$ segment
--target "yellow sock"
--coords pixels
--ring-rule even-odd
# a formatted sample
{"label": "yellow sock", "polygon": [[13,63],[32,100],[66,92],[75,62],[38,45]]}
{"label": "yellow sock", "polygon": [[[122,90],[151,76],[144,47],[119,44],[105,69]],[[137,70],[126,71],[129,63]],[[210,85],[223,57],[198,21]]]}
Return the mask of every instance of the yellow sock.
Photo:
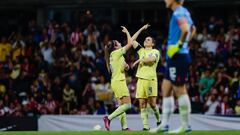
{"label": "yellow sock", "polygon": [[148,113],[146,108],[142,109],[141,110],[141,116],[143,124],[143,127],[147,129],[149,129],[148,120]]}
{"label": "yellow sock", "polygon": [[131,108],[131,104],[124,104],[120,106],[113,112],[113,113],[108,116],[108,119],[111,120],[117,117],[123,113],[127,110]]}
{"label": "yellow sock", "polygon": [[121,123],[122,129],[125,129],[129,126],[127,126],[126,113],[124,113],[126,112],[122,113],[119,117]]}
{"label": "yellow sock", "polygon": [[154,114],[154,115],[157,120],[157,122],[160,122],[160,115],[159,110],[157,106],[156,105],[153,109],[152,107]]}

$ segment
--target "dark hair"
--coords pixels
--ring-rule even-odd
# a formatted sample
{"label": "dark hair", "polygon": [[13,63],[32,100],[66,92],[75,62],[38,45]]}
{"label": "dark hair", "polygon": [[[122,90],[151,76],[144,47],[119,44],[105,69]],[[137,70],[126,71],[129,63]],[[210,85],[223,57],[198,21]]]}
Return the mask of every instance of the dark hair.
{"label": "dark hair", "polygon": [[116,40],[113,40],[109,41],[107,45],[105,47],[105,51],[104,51],[106,63],[107,68],[109,73],[111,72],[110,67],[110,55],[112,51],[114,51],[115,48],[114,47],[116,44]]}
{"label": "dark hair", "polygon": [[179,3],[184,3],[184,0],[175,0]]}
{"label": "dark hair", "polygon": [[116,40],[112,40],[108,42],[107,49],[109,53],[110,55],[112,51],[114,51],[115,48],[114,47],[116,44]]}
{"label": "dark hair", "polygon": [[157,45],[156,44],[156,40],[151,36],[148,36],[145,38],[150,37],[152,40],[153,46]]}
{"label": "dark hair", "polygon": [[154,46],[156,45],[156,41],[153,37],[149,36],[152,38],[152,42]]}

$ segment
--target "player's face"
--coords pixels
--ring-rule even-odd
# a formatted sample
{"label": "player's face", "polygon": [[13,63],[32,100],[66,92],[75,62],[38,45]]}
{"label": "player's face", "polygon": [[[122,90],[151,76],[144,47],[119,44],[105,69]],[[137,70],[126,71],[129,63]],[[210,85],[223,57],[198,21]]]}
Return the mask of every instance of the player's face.
{"label": "player's face", "polygon": [[171,6],[175,0],[165,0],[166,6],[166,8],[171,8]]}
{"label": "player's face", "polygon": [[147,47],[153,47],[154,43],[153,45],[153,41],[152,37],[147,37],[144,42],[144,46]]}
{"label": "player's face", "polygon": [[120,42],[119,42],[116,40],[113,41],[115,42],[114,47],[116,49],[118,49],[122,47]]}

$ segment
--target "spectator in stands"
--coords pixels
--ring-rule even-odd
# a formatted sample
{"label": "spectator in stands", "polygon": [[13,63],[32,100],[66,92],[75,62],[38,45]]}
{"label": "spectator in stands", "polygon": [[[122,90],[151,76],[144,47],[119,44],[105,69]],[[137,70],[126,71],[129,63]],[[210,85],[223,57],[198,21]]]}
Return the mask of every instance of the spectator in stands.
{"label": "spectator in stands", "polygon": [[61,28],[59,24],[55,24],[52,32],[50,35],[51,35],[50,42],[51,43],[55,43],[56,45],[60,45],[61,43],[65,41],[64,35],[62,31],[61,32]]}
{"label": "spectator in stands", "polygon": [[70,112],[70,108],[71,109],[75,106],[76,102],[76,98],[74,90],[70,88],[69,84],[65,84],[65,86],[63,90],[63,110],[68,111],[66,112]]}
{"label": "spectator in stands", "polygon": [[216,53],[219,43],[216,41],[215,36],[208,35],[207,40],[204,41],[201,46],[203,46],[201,47],[207,50],[207,52],[211,53],[216,54]]}
{"label": "spectator in stands", "polygon": [[235,113],[238,115],[240,115],[240,100],[237,100],[235,108]]}
{"label": "spectator in stands", "polygon": [[210,68],[207,67],[207,68],[202,76],[199,81],[199,86],[200,94],[202,97],[205,96],[206,93],[209,92],[209,91],[211,87],[214,83],[215,79],[211,76],[211,72]]}
{"label": "spectator in stands", "polygon": [[5,109],[3,100],[0,100],[0,116],[4,116],[6,112],[6,109]]}
{"label": "spectator in stands", "polygon": [[96,110],[95,114],[97,114],[101,115],[106,114],[106,109],[104,105],[104,102],[100,101],[99,101],[97,102],[96,103]]}
{"label": "spectator in stands", "polygon": [[220,114],[223,115],[229,115],[233,114],[233,110],[230,106],[229,104],[229,100],[228,95],[224,95],[222,98],[222,100],[219,106],[221,110],[220,109]]}
{"label": "spectator in stands", "polygon": [[47,100],[45,102],[45,106],[47,110],[47,113],[50,114],[55,114],[56,113],[59,106],[58,102],[54,100],[51,93],[48,93],[47,96]]}
{"label": "spectator in stands", "polygon": [[39,114],[38,113],[38,109],[39,105],[33,96],[32,95],[26,105],[28,112],[29,113],[33,113],[33,115]]}
{"label": "spectator in stands", "polygon": [[18,43],[19,44],[21,48],[25,48],[26,47],[26,43],[25,43],[21,34],[22,33],[18,33],[15,35],[15,31],[13,34],[14,35],[16,36],[15,39],[16,37],[15,42],[14,41],[12,47],[13,49],[17,47]]}
{"label": "spectator in stands", "polygon": [[6,38],[7,37],[2,37],[1,39],[0,48],[0,62],[6,62],[8,56],[9,57],[10,57],[12,49],[12,47],[10,43],[9,44]]}
{"label": "spectator in stands", "polygon": [[211,94],[207,99],[207,101],[204,106],[205,114],[211,115],[216,114],[220,113],[219,112],[218,108],[219,106],[218,96],[214,94]]}
{"label": "spectator in stands", "polygon": [[95,99],[92,97],[88,99],[87,105],[88,111],[89,109],[89,114],[94,114],[96,110],[95,105]]}
{"label": "spectator in stands", "polygon": [[81,34],[80,29],[81,28],[77,27],[74,32],[72,32],[70,39],[70,43],[74,46],[78,45],[76,44],[80,42],[80,39],[81,41],[83,37],[82,36],[82,32]]}
{"label": "spectator in stands", "polygon": [[79,109],[78,114],[82,115],[86,115],[89,114],[89,110],[87,109],[86,105],[81,105],[80,110]]}
{"label": "spectator in stands", "polygon": [[5,85],[1,83],[0,84],[0,96],[3,97],[1,96],[5,95],[6,89]]}
{"label": "spectator in stands", "polygon": [[96,100],[105,101],[111,101],[113,97],[113,93],[110,89],[110,84],[107,82],[106,81],[103,75],[101,75],[99,79],[99,82],[95,83],[92,83],[92,88],[95,92],[96,98]]}
{"label": "spectator in stands", "polygon": [[19,41],[18,43],[17,41],[16,46],[17,47],[13,48],[12,52],[13,50],[12,55],[12,59],[14,62],[17,58],[18,56],[20,60],[22,58],[25,56],[25,49],[20,43]]}
{"label": "spectator in stands", "polygon": [[192,78],[194,77],[190,78],[190,82],[188,90],[189,95],[191,103],[192,111],[192,113],[196,113],[204,111],[202,110],[203,106],[201,102],[200,101],[200,95],[198,89],[199,89],[197,84],[194,78]]}
{"label": "spectator in stands", "polygon": [[91,58],[91,59],[95,59],[96,56],[95,56],[94,52],[90,49],[89,48],[86,44],[83,44],[82,47],[81,51],[82,49],[82,52],[81,52],[83,56]]}
{"label": "spectator in stands", "polygon": [[98,42],[99,39],[98,39],[100,35],[100,33],[97,29],[96,25],[92,23],[90,23],[87,28],[88,29],[85,29],[83,33],[86,37],[87,45],[92,51],[97,52],[98,50],[102,50],[99,45]]}
{"label": "spectator in stands", "polygon": [[44,60],[48,62],[48,64],[52,64],[54,62],[53,53],[54,53],[53,44],[49,44],[48,41],[44,41],[41,45],[40,43],[41,51],[41,52],[43,56]]}

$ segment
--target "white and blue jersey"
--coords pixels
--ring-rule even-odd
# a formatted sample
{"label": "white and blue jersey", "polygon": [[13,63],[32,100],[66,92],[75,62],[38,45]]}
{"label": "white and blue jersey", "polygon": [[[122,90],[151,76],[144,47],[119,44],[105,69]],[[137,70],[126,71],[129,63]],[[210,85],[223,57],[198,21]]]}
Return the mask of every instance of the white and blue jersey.
{"label": "white and blue jersey", "polygon": [[182,6],[180,6],[176,8],[172,15],[169,27],[168,45],[168,46],[172,45],[176,45],[177,43],[180,39],[181,33],[180,24],[180,20],[182,20],[187,23],[188,23],[189,27],[189,32],[187,36],[186,40],[183,44],[183,47],[179,50],[178,54],[189,54],[188,43],[190,39],[191,31],[191,27],[193,26],[193,22],[191,18],[191,16],[188,10]]}

